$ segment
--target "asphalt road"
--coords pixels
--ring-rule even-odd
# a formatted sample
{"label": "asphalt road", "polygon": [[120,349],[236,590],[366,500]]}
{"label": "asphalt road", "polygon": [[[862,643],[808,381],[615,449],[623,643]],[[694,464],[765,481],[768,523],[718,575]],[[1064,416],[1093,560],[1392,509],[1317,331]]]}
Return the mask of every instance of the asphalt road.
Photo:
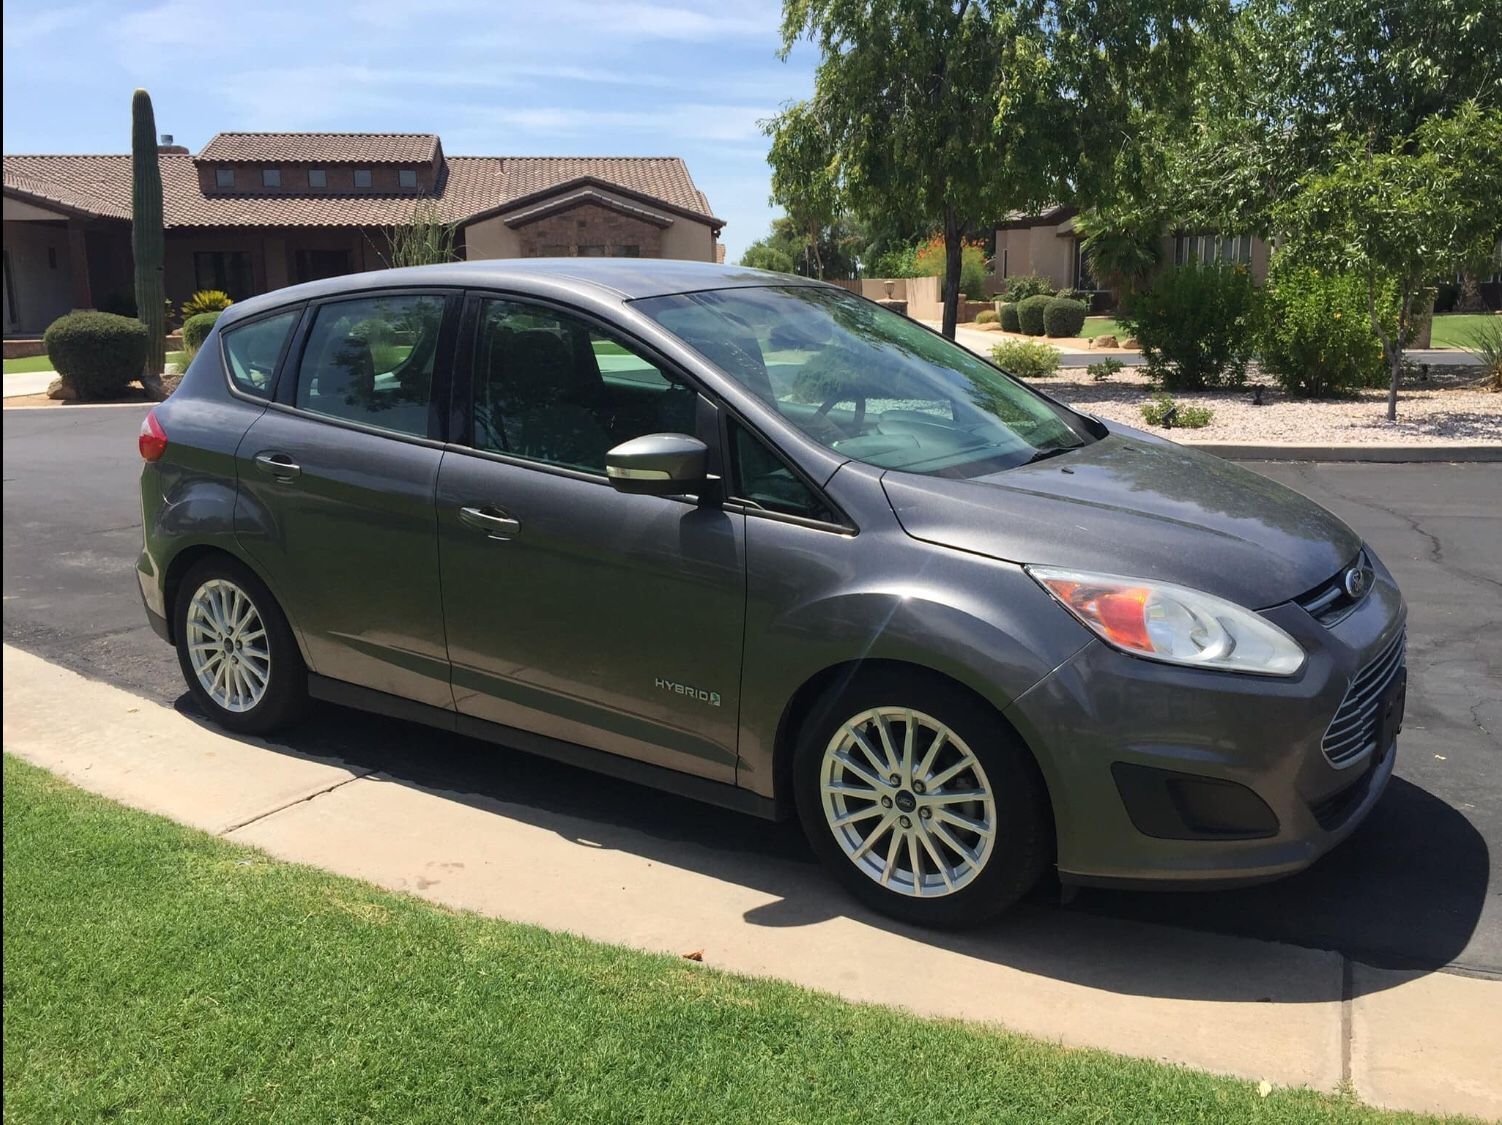
{"label": "asphalt road", "polygon": [[[1247,890],[1173,894],[1081,891],[1064,903],[1045,890],[1031,909],[1075,911],[1276,940],[1339,952],[1376,966],[1455,970],[1502,976],[1502,882],[1489,858],[1502,848],[1502,465],[1265,465],[1250,466],[1327,505],[1365,536],[1396,574],[1410,602],[1410,690],[1396,778],[1372,816],[1347,843],[1298,877]],[[139,539],[135,436],[144,410],[136,407],[63,407],[3,412],[3,633],[5,641],[80,672],[190,710],[173,654],[146,627],[132,575]],[[770,825],[469,740],[324,706],[286,741],[294,750],[331,757],[452,793],[489,795],[628,825],[653,838],[696,842],[716,854],[718,870],[741,868],[751,882],[759,855],[814,862],[793,825]],[[782,904],[786,925],[839,907],[832,885],[828,901]]]}

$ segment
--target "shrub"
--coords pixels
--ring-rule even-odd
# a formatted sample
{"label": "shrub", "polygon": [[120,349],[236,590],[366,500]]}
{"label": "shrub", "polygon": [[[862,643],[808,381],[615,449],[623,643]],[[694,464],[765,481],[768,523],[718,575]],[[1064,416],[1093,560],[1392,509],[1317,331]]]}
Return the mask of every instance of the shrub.
{"label": "shrub", "polygon": [[1250,273],[1240,264],[1207,263],[1174,267],[1161,272],[1146,290],[1130,297],[1116,319],[1140,343],[1150,374],[1168,389],[1195,389],[1217,385],[1242,385],[1251,351],[1257,293]]}
{"label": "shrub", "polygon": [[1087,373],[1094,381],[1102,381],[1107,379],[1124,368],[1124,364],[1119,360],[1112,357],[1087,365]]}
{"label": "shrub", "polygon": [[1048,304],[1053,298],[1041,295],[1036,295],[1024,299],[1018,303],[1017,307],[1020,329],[1023,334],[1034,336],[1040,336],[1045,334],[1045,310]]}
{"label": "shrub", "polygon": [[1083,328],[1088,308],[1084,301],[1055,297],[1047,300],[1044,309],[1044,322],[1046,335],[1056,337],[1078,337]]}
{"label": "shrub", "polygon": [[219,290],[199,290],[180,306],[182,315],[186,320],[203,313],[223,311],[233,303],[228,294]]}
{"label": "shrub", "polygon": [[1492,391],[1502,391],[1502,317],[1494,317],[1470,336],[1466,349],[1481,367],[1485,386]]}
{"label": "shrub", "polygon": [[980,324],[998,322],[999,318],[999,314],[993,309],[987,309],[978,313],[975,318],[975,323]]}
{"label": "shrub", "polygon": [[105,399],[119,395],[129,383],[141,377],[147,356],[147,329],[140,321],[114,314],[92,311],[73,311],[55,320],[44,332],[44,344],[51,363],[83,401]]}
{"label": "shrub", "polygon": [[1016,303],[1034,296],[1055,296],[1055,288],[1050,280],[1035,273],[1015,276],[1007,280],[1004,292],[1009,301]]}
{"label": "shrub", "polygon": [[220,315],[220,311],[208,311],[189,316],[184,322],[181,330],[186,358],[190,362],[209,334]]}
{"label": "shrub", "polygon": [[882,251],[876,256],[866,271],[866,276],[877,278],[902,278],[915,277],[920,275],[917,263],[917,248],[910,246],[899,246]]}
{"label": "shrub", "polygon": [[[982,299],[985,295],[986,272],[983,242],[966,242],[962,248],[960,284],[961,293],[969,299]],[[936,236],[915,251],[915,265],[919,276],[937,276],[944,279],[946,271],[946,259],[945,246],[942,236]]]}
{"label": "shrub", "polygon": [[992,359],[997,366],[1010,373],[1021,378],[1041,378],[1055,374],[1059,365],[1059,353],[1053,346],[1040,341],[1013,341],[999,342],[992,350]]}
{"label": "shrub", "polygon": [[1017,333],[1021,331],[1017,304],[1013,302],[1003,302],[998,305],[999,322],[1003,331]]}
{"label": "shrub", "polygon": [[1383,386],[1388,378],[1380,341],[1371,328],[1364,281],[1352,275],[1330,275],[1306,268],[1275,268],[1260,303],[1255,337],[1256,351],[1261,366],[1289,393],[1319,397],[1363,386]]}
{"label": "shrub", "polygon": [[1143,418],[1151,425],[1166,428],[1202,428],[1210,423],[1214,416],[1213,410],[1207,407],[1187,406],[1178,403],[1162,392],[1154,395],[1152,400],[1141,407]]}

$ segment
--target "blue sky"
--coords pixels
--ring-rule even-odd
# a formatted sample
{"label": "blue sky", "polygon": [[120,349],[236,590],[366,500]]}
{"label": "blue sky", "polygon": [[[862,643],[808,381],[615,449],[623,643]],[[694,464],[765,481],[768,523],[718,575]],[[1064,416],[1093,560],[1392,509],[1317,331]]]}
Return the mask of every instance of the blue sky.
{"label": "blue sky", "polygon": [[772,216],[765,141],[756,123],[811,91],[815,52],[803,45],[784,63],[776,57],[780,8],[776,0],[707,0],[703,3],[584,0],[508,3],[491,0],[390,0],[215,3],[181,0],[155,4],[6,2],[4,6],[4,152],[10,153],[125,152],[129,147],[129,102],[132,89],[143,85],[153,96],[158,128],[195,151],[220,130],[432,131],[441,135],[447,153],[461,155],[681,155],[721,218],[730,261],[765,231]]}

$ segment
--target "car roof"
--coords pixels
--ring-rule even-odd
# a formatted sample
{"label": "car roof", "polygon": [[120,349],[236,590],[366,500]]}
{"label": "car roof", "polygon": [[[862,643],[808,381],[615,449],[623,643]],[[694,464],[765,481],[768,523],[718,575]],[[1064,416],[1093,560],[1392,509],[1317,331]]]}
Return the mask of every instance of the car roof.
{"label": "car roof", "polygon": [[567,257],[560,258],[490,259],[372,271],[340,276],[279,289],[232,305],[233,320],[292,302],[394,287],[421,286],[495,286],[547,292],[560,288],[592,290],[593,295],[619,301],[703,290],[774,285],[825,285],[809,278],[742,267],[695,261],[667,259]]}

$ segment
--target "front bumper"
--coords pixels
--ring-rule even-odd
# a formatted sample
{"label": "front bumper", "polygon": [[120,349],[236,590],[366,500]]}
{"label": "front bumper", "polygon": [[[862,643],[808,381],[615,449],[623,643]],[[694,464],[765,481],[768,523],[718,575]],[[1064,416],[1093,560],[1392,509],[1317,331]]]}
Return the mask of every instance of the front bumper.
{"label": "front bumper", "polygon": [[1231,886],[1265,881],[1303,869],[1350,835],[1380,799],[1395,766],[1396,742],[1390,738],[1360,762],[1340,769],[1327,760],[1320,744],[1354,676],[1385,649],[1404,627],[1406,607],[1390,575],[1378,563],[1376,585],[1357,610],[1328,629],[1295,604],[1286,604],[1264,613],[1304,646],[1310,658],[1298,676],[1283,678],[1227,674],[1172,666],[1128,656],[1096,641],[1008,707],[1007,716],[1035,751],[1049,787],[1056,820],[1059,876],[1067,883],[1166,887]]}

